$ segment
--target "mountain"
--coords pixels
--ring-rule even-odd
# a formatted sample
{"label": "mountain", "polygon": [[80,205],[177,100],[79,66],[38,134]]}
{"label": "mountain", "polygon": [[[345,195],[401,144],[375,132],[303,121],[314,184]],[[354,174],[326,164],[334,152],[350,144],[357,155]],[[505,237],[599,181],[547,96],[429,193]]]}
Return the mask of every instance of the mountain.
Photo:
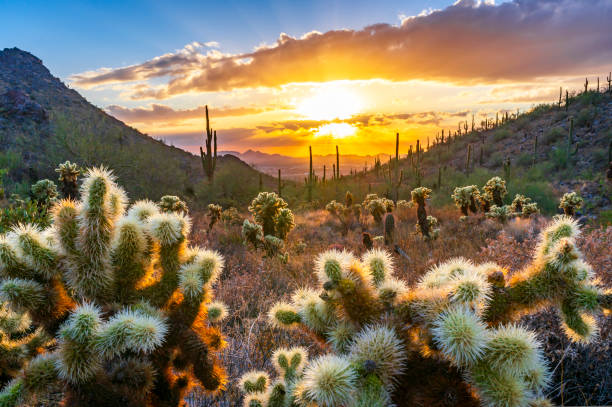
{"label": "mountain", "polygon": [[[0,50],[0,169],[8,169],[8,174],[3,181],[9,191],[24,192],[31,183],[42,178],[57,179],[54,169],[59,163],[69,159],[85,167],[104,165],[111,168],[132,199],[145,198],[157,199],[164,194],[179,195],[194,203],[203,203],[213,199],[222,201],[245,200],[247,194],[256,192],[259,176],[258,172],[236,157],[227,155],[218,159],[217,166],[216,185],[224,185],[213,192],[205,184],[200,158],[180,149],[169,146],[146,135],[116,119],[90,103],[77,92],[67,86],[51,74],[40,59],[29,53],[16,48]],[[265,183],[274,181],[265,176]],[[254,185],[254,188],[244,188],[243,185]],[[244,183],[238,186],[237,179]]]}
{"label": "mountain", "polygon": [[[270,154],[249,149],[243,153],[232,151],[223,151],[218,154],[231,154],[259,170],[272,176],[276,176],[278,169],[281,169],[283,178],[291,179],[302,181],[309,171],[309,157],[294,157],[277,154]],[[388,155],[380,154],[376,156],[345,155],[340,150],[340,171],[341,175],[347,175],[354,171],[362,171],[365,166],[370,167],[373,165],[376,157],[380,158],[382,162],[388,161]],[[316,173],[319,177],[323,175],[323,167],[325,164],[326,170],[326,178],[331,178],[333,172],[333,168],[336,164],[336,154],[322,155],[313,154],[313,166]]]}

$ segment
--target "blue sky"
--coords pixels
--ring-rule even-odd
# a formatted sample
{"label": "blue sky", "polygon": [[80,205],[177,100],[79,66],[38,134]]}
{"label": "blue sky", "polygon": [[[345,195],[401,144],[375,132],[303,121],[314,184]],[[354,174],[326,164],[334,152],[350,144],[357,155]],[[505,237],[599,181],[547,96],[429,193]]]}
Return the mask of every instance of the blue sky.
{"label": "blue sky", "polygon": [[212,1],[47,1],[42,0],[20,1],[0,0],[1,19],[0,30],[0,48],[17,46],[40,57],[56,76],[65,78],[74,73],[105,67],[114,67],[134,64],[180,48],[191,42],[218,41],[224,52],[236,53],[248,51],[262,43],[273,43],[282,31],[295,37],[314,30],[323,32],[334,29],[345,28],[358,29],[374,23],[398,24],[400,15],[416,15],[425,9],[445,7],[453,3],[448,0],[425,0],[373,2],[369,0],[259,1],[238,0]]}

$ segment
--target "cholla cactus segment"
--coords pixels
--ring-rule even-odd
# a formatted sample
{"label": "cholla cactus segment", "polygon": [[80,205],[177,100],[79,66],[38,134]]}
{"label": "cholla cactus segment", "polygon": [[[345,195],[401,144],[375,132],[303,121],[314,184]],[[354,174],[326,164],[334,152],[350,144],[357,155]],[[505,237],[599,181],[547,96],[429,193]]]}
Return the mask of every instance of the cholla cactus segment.
{"label": "cholla cactus segment", "polygon": [[162,196],[158,204],[159,207],[162,213],[173,213],[184,214],[188,213],[188,209],[187,204],[183,201],[177,196],[170,195]]}
{"label": "cholla cactus segment", "polygon": [[325,355],[311,361],[306,369],[304,373],[303,386],[303,392],[308,398],[322,407],[332,407],[346,405],[350,405],[357,378],[357,374],[350,365],[349,361],[344,358],[332,355]]}
{"label": "cholla cactus segment", "polygon": [[583,198],[579,196],[576,192],[571,192],[563,195],[560,201],[559,208],[563,209],[564,213],[569,216],[574,216],[577,209],[579,209],[583,206],[584,202]]}
{"label": "cholla cactus segment", "polygon": [[213,323],[219,322],[225,319],[228,315],[228,311],[227,306],[223,303],[218,301],[214,301],[207,305],[208,320]]}
{"label": "cholla cactus segment", "polygon": [[514,324],[509,325],[498,328],[492,332],[489,340],[487,346],[485,359],[489,366],[496,370],[513,375],[522,375],[536,368],[540,360],[539,353],[539,345],[536,340],[534,333],[526,330]]}
{"label": "cholla cactus segment", "polygon": [[261,226],[257,224],[251,222],[246,218],[243,223],[242,230],[242,235],[245,241],[246,242],[250,243],[255,247],[259,247],[263,242],[264,235],[263,234],[263,230]]}
{"label": "cholla cactus segment", "polygon": [[[156,205],[148,201],[137,202],[125,213],[127,199],[109,171],[100,168],[88,170],[83,180],[80,201],[62,200],[54,207],[52,227],[41,231],[29,226],[18,226],[0,237],[0,296],[4,304],[0,313],[0,331],[7,329],[11,319],[16,329],[17,314],[23,315],[21,324],[30,324],[26,331],[33,330],[20,340],[24,346],[13,348],[25,356],[12,374],[21,376],[19,400],[34,397],[48,387],[63,389],[66,406],[107,404],[118,405],[178,406],[187,390],[183,382],[188,381],[213,391],[223,386],[226,377],[214,354],[224,343],[221,333],[206,320],[212,295],[212,287],[223,267],[223,259],[216,252],[188,247],[190,221],[185,213],[161,213]],[[4,318],[6,307],[10,307],[12,317]],[[57,345],[50,348],[48,338],[57,340]],[[175,372],[183,377],[180,381],[167,372]],[[15,390],[6,387],[5,393]],[[43,353],[27,364],[38,353]]]}
{"label": "cholla cactus segment", "polygon": [[136,219],[141,222],[144,222],[152,216],[159,213],[159,207],[153,202],[149,200],[140,200],[133,203],[129,209],[127,213],[127,217]]}
{"label": "cholla cactus segment", "polygon": [[494,177],[487,181],[487,182],[483,188],[484,192],[484,198],[493,204],[499,207],[503,206],[503,197],[507,194],[506,183],[502,178],[498,177]]}
{"label": "cholla cactus segment", "polygon": [[295,225],[294,216],[291,210],[287,208],[281,208],[278,212],[274,218],[275,228],[276,232],[275,236],[283,240],[286,238],[288,233],[293,229]]}
{"label": "cholla cactus segment", "polygon": [[467,307],[463,306],[457,306],[449,309],[441,314],[439,318],[434,321],[432,332],[435,341],[438,345],[445,356],[456,365],[460,367],[467,367],[478,361],[484,353],[488,342],[488,333],[485,325],[478,317],[478,316]]}
{"label": "cholla cactus segment", "polygon": [[265,407],[266,405],[267,395],[264,393],[249,393],[251,394],[247,394],[245,398],[243,403],[244,407]]}
{"label": "cholla cactus segment", "polygon": [[[375,373],[385,386],[392,388],[394,383],[405,368],[404,364],[407,358],[406,350],[404,345],[393,328],[382,326],[368,326],[361,331],[354,339],[349,351],[349,358],[351,362],[366,369],[369,369],[369,373]],[[372,369],[367,365],[371,365],[373,361]]]}
{"label": "cholla cactus segment", "polygon": [[326,335],[330,344],[336,353],[344,353],[348,352],[350,346],[351,346],[353,338],[358,331],[355,325],[349,322],[343,321],[339,321],[332,329],[328,331]]}
{"label": "cholla cactus segment", "polygon": [[376,249],[372,249],[363,254],[362,258],[362,262],[372,277],[374,284],[378,287],[385,279],[390,278],[394,271],[393,257],[385,250]]}
{"label": "cholla cactus segment", "polygon": [[301,347],[294,347],[290,348],[280,348],[275,351],[272,356],[272,361],[277,373],[287,381],[301,374],[308,360],[308,354],[305,348]]}
{"label": "cholla cactus segment", "polygon": [[301,317],[298,312],[297,308],[291,304],[286,303],[278,302],[269,310],[268,315],[268,320],[272,326],[285,329],[292,328],[296,327],[301,321]]}
{"label": "cholla cactus segment", "polygon": [[270,383],[270,378],[267,372],[261,371],[251,371],[244,374],[239,381],[239,386],[241,390],[247,394],[259,393],[263,393],[267,390]]}
{"label": "cholla cactus segment", "polygon": [[333,249],[324,252],[318,255],[315,261],[315,269],[319,281],[321,285],[325,284],[328,280],[334,283],[338,283],[345,274],[345,271],[354,260],[354,258],[351,253],[344,251],[340,251]]}

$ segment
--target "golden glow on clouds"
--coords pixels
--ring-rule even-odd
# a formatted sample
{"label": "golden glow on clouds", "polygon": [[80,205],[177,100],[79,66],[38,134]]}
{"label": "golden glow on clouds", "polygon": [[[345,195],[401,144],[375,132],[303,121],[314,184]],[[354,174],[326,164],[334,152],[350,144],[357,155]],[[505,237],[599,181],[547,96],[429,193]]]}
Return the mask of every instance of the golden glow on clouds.
{"label": "golden glow on clouds", "polygon": [[336,139],[343,139],[353,135],[357,132],[357,128],[347,123],[330,123],[318,127],[314,134],[315,137],[330,137]]}
{"label": "golden glow on clouds", "polygon": [[363,99],[353,90],[346,85],[332,83],[325,86],[319,87],[312,96],[306,98],[299,102],[296,111],[308,119],[320,120],[347,119],[352,116],[361,112],[364,107]]}

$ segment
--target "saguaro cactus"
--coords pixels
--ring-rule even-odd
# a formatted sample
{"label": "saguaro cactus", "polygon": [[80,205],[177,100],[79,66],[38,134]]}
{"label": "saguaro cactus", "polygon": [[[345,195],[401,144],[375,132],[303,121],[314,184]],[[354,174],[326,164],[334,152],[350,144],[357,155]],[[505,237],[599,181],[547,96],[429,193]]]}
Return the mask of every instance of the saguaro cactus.
{"label": "saguaro cactus", "polygon": [[270,325],[284,329],[306,329],[329,346],[329,354],[310,359],[304,348],[281,348],[272,354],[275,379],[266,372],[256,371],[245,374],[239,384],[246,394],[244,406],[371,407],[430,405],[442,405],[442,400],[453,400],[459,405],[470,405],[518,407],[551,405],[543,396],[550,379],[549,369],[540,344],[534,333],[514,323],[520,316],[551,306],[559,308],[565,331],[572,342],[589,342],[597,331],[596,315],[609,308],[612,295],[596,285],[591,268],[583,261],[574,241],[579,232],[576,223],[562,216],[542,231],[533,262],[509,278],[502,267],[494,263],[476,264],[463,258],[453,259],[432,267],[413,288],[393,276],[394,268],[392,257],[386,251],[370,250],[358,260],[352,253],[331,250],[320,254],[315,261],[316,287],[296,290],[288,302],[277,303],[268,311]]}
{"label": "saguaro cactus", "polygon": [[[212,183],[214,179],[214,173],[216,168],[217,158],[217,136],[216,131],[213,131],[210,127],[208,107],[206,104],[205,108],[206,126],[206,140],[205,138],[206,154],[200,146],[200,152],[201,160],[204,172],[208,179],[208,181]],[[214,152],[213,149],[213,140],[214,142]]]}
{"label": "saguaro cactus", "polygon": [[156,406],[178,406],[191,382],[213,392],[225,384],[225,373],[213,355],[224,345],[223,335],[210,323],[224,314],[224,305],[211,303],[212,286],[223,269],[223,258],[215,252],[188,246],[190,219],[183,213],[163,213],[150,201],[135,202],[126,213],[127,199],[109,171],[91,168],[86,174],[81,189],[81,201],[63,200],[54,209],[52,227],[42,231],[27,225],[18,226],[0,238],[0,299],[17,312],[27,312],[35,326],[57,340],[57,346],[32,360],[13,381],[0,392],[0,406],[30,405],[29,399],[51,387],[63,390],[65,406],[105,405]]}
{"label": "saguaro cactus", "polygon": [[335,177],[338,181],[340,178],[340,172],[339,153],[339,149],[337,144],[336,147],[336,166],[335,168],[336,172]]}

